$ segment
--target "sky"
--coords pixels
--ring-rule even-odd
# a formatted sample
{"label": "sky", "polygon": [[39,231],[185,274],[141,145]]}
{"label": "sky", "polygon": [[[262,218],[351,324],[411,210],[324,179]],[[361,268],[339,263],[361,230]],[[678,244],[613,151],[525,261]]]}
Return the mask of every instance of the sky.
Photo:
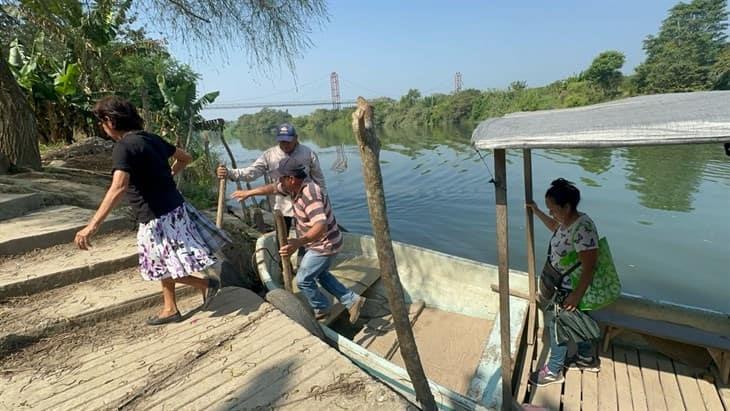
{"label": "sky", "polygon": [[[424,94],[453,92],[455,72],[462,72],[463,88],[503,89],[516,80],[526,81],[529,86],[540,86],[582,72],[601,51],[618,50],[626,55],[625,73],[630,74],[645,57],[641,44],[648,34],[656,34],[663,20],[677,0],[622,0],[606,1],[584,0],[525,1],[521,0],[401,1],[376,0],[361,2],[328,1],[329,22],[318,28],[313,28],[310,37],[313,45],[297,61],[294,75],[284,66],[259,70],[251,68],[245,53],[232,53],[225,59],[217,57],[202,59],[181,44],[171,42],[171,52],[201,75],[199,92],[221,91],[216,103],[330,100],[330,72],[338,72],[342,100],[353,99],[361,95],[367,98],[383,96],[398,98],[414,87]],[[205,110],[205,117],[222,117],[230,121],[242,114],[259,110]],[[303,114],[315,108],[289,109],[292,114]]]}

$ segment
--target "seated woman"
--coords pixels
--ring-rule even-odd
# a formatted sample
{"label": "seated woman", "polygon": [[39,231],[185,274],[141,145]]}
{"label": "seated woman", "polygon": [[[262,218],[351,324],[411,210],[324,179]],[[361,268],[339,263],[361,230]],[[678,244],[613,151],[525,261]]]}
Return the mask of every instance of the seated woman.
{"label": "seated woman", "polygon": [[[589,216],[576,210],[580,200],[580,192],[572,182],[560,178],[553,181],[545,196],[545,202],[550,215],[545,215],[534,202],[527,204],[553,234],[549,242],[548,257],[541,278],[541,294],[557,293],[555,301],[565,309],[571,311],[576,310],[592,280],[598,256],[598,233],[594,223]],[[552,321],[547,321],[550,342],[550,357],[544,367],[530,376],[530,382],[538,386],[564,382],[563,369],[566,362],[567,344],[558,344]],[[568,367],[594,372],[599,372],[599,363],[594,353],[592,342],[577,342],[578,351],[576,356],[568,361]],[[570,274],[572,271],[580,279],[574,289]],[[544,299],[552,299],[552,296],[540,295]]]}

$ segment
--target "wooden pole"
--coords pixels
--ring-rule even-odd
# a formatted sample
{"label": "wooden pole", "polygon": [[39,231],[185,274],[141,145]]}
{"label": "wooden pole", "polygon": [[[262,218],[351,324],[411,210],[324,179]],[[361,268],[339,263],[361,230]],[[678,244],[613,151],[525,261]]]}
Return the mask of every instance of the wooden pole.
{"label": "wooden pole", "polygon": [[416,394],[416,398],[422,408],[429,411],[438,409],[437,407],[422,366],[408,316],[408,312],[404,299],[404,293],[399,278],[388,223],[382,177],[379,159],[380,144],[376,135],[372,107],[364,98],[358,97],[356,110],[352,116],[352,126],[360,151],[368,205],[380,268],[381,277],[384,282],[399,344],[402,357]]}
{"label": "wooden pole", "polygon": [[[274,210],[274,219],[278,242],[280,247],[288,244],[288,234],[283,216],[280,210]],[[282,275],[285,289],[290,292],[293,292],[292,285],[293,271],[290,258],[281,256],[282,268]]]}
{"label": "wooden pole", "polygon": [[[228,154],[229,158],[231,162],[232,168],[237,168],[237,164],[234,156],[224,136],[223,130],[219,128],[219,136],[222,143],[224,147]],[[239,201],[241,208],[244,220],[247,225],[251,226],[252,224],[251,218],[244,201]],[[242,190],[242,186],[240,182],[236,180],[236,185],[238,190]],[[250,184],[246,182],[247,189],[250,190],[251,189]],[[258,231],[262,231],[262,229],[257,226]]]}
{"label": "wooden pole", "polygon": [[[536,269],[535,256],[534,233],[534,217],[532,208],[526,208],[526,239],[528,271],[529,293],[528,332],[528,344],[533,344],[535,340],[536,322],[536,305],[535,301],[536,291]],[[533,189],[532,172],[531,149],[523,149],[525,203],[529,203],[533,201]]]}
{"label": "wooden pole", "polygon": [[494,150],[496,212],[498,261],[499,295],[500,321],[501,351],[502,363],[501,367],[502,381],[502,410],[510,410],[512,403],[512,394],[511,383],[512,363],[510,345],[510,318],[509,295],[509,272],[507,194],[506,163],[506,153],[503,148]]}
{"label": "wooden pole", "polygon": [[219,178],[219,186],[218,199],[216,219],[216,226],[219,228],[222,228],[223,212],[225,206],[226,184],[226,178]]}

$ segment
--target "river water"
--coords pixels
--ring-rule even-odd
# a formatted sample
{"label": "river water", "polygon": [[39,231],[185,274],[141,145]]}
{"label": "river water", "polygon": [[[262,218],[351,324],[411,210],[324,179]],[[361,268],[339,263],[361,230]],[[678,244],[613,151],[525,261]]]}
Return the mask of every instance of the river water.
{"label": "river water", "polygon": [[[533,175],[534,197],[544,211],[543,193],[554,178],[563,177],[577,183],[582,195],[579,210],[590,215],[597,225],[600,235],[608,238],[625,292],[650,298],[730,313],[730,157],[726,156],[721,145],[696,145],[609,149],[533,150]],[[494,187],[489,181],[493,172],[493,158],[490,151],[482,152],[484,162],[469,144],[470,129],[381,131],[378,135],[382,142],[381,163],[392,239],[491,264],[497,264],[495,228]],[[359,152],[350,131],[301,136],[302,142],[318,152],[338,222],[350,231],[371,234],[371,229],[365,196]],[[511,268],[526,270],[524,193],[521,150],[508,150],[508,208]],[[259,137],[229,141],[240,166],[250,164],[274,139]],[[550,232],[535,218],[535,231],[538,267],[542,266]]]}

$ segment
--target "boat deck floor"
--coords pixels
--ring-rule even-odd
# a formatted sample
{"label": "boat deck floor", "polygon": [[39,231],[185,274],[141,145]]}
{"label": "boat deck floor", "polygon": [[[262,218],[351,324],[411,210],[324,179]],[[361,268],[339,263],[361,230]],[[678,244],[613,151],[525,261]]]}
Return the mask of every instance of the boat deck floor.
{"label": "boat deck floor", "polygon": [[159,327],[143,326],[141,318],[127,324],[121,319],[53,337],[36,347],[4,360],[0,372],[0,409],[197,409],[337,409],[409,409],[409,404],[388,388],[359,369],[343,356],[250,291],[227,287],[212,303],[207,311],[188,314],[183,322]]}
{"label": "boat deck floor", "polygon": [[[726,411],[730,410],[730,386],[724,385],[707,375],[707,371],[690,367],[656,352],[625,345],[612,344],[608,353],[600,353],[601,370],[597,373],[568,370],[563,384],[555,384],[542,387],[534,387],[528,384],[526,395],[530,404],[552,410],[599,410],[603,411],[676,410],[689,410]],[[536,349],[539,357],[532,362],[532,370],[538,369],[544,363],[549,350],[539,338]]]}
{"label": "boat deck floor", "polygon": [[[467,316],[427,307],[423,308],[421,303],[409,304],[409,314],[420,357],[427,377],[441,385],[459,393],[466,395],[492,327],[492,321]],[[381,318],[371,319],[352,341],[401,367],[405,368],[400,352],[391,315]]]}

